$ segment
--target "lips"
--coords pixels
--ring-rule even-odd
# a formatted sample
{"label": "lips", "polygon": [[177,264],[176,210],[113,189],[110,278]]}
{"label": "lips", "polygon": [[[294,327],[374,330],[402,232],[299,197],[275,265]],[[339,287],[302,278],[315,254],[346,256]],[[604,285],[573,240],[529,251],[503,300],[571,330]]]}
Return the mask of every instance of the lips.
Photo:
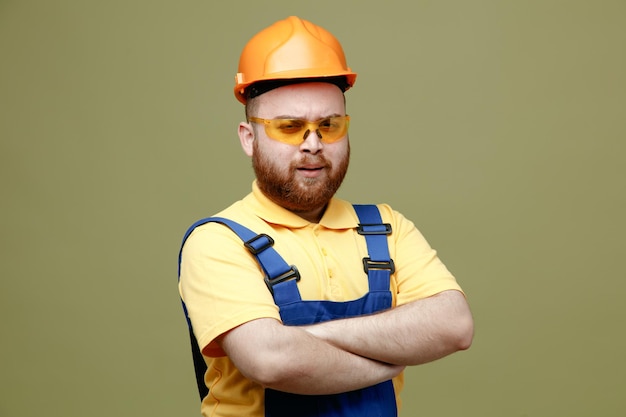
{"label": "lips", "polygon": [[326,167],[325,165],[311,164],[301,166],[297,167],[297,171],[304,177],[309,178],[315,178],[321,175]]}
{"label": "lips", "polygon": [[313,171],[320,170],[324,168],[324,166],[316,165],[314,166],[309,165],[305,166],[299,167],[297,168],[298,170]]}

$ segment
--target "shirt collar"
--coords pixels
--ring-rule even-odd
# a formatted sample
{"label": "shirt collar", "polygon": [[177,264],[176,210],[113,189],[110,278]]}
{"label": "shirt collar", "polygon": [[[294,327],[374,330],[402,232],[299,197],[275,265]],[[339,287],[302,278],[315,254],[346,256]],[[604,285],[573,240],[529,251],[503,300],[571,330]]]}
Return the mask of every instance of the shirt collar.
{"label": "shirt collar", "polygon": [[[255,214],[266,222],[280,225],[292,228],[301,228],[309,226],[311,223],[288,210],[275,203],[262,193],[258,186],[256,179],[252,185],[252,192],[244,198],[243,203],[249,206]],[[346,201],[333,197],[329,203],[319,225],[331,229],[346,229],[355,228],[358,223],[358,219],[352,205]]]}

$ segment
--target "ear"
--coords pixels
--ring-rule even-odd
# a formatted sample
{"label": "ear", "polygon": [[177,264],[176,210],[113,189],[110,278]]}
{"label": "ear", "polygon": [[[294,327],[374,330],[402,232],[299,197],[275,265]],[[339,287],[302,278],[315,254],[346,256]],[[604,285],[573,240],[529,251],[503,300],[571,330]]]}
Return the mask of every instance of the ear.
{"label": "ear", "polygon": [[245,154],[251,157],[253,153],[253,143],[255,139],[255,136],[253,128],[251,124],[245,122],[241,122],[238,127],[238,135],[240,139],[240,143]]}

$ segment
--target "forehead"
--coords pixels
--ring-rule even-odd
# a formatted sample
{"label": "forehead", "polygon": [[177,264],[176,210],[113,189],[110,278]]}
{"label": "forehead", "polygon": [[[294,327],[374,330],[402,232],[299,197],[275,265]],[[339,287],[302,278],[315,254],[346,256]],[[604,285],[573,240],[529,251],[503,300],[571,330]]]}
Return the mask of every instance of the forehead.
{"label": "forehead", "polygon": [[343,93],[340,88],[335,85],[327,83],[305,83],[285,86],[268,91],[257,98],[258,102],[257,113],[259,117],[270,118],[288,116],[302,118],[314,119],[335,114],[345,114],[345,102]]}

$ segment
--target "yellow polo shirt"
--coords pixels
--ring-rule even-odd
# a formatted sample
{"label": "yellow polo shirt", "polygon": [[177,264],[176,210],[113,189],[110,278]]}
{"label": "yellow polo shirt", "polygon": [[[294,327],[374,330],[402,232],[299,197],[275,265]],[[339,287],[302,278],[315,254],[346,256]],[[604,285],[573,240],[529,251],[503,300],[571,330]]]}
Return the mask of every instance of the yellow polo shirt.
{"label": "yellow polo shirt", "polygon": [[[207,416],[237,416],[264,417],[264,389],[243,377],[215,342],[218,336],[246,322],[260,318],[280,318],[279,312],[263,280],[264,276],[256,260],[242,245],[241,239],[226,226],[216,223],[209,223],[195,228],[183,247],[179,288],[180,294],[187,307],[195,334],[208,366],[205,381],[209,389],[209,394],[202,403],[202,415]],[[358,218],[351,204],[336,198],[331,200],[319,224],[313,224],[277,205],[262,194],[255,182],[249,195],[216,215],[236,221],[258,234],[265,233],[275,239],[274,249],[290,264],[296,265],[301,275],[298,287],[303,299],[347,301],[359,298],[368,291],[368,282],[361,260],[368,255],[365,239],[356,232]],[[388,239],[390,255],[395,264],[396,271],[391,277],[391,290],[395,306],[431,296],[446,290],[461,290],[455,279],[440,260],[413,223],[387,205],[378,204],[383,223],[390,223],[393,231]],[[401,375],[393,380],[398,402],[404,379]]]}

